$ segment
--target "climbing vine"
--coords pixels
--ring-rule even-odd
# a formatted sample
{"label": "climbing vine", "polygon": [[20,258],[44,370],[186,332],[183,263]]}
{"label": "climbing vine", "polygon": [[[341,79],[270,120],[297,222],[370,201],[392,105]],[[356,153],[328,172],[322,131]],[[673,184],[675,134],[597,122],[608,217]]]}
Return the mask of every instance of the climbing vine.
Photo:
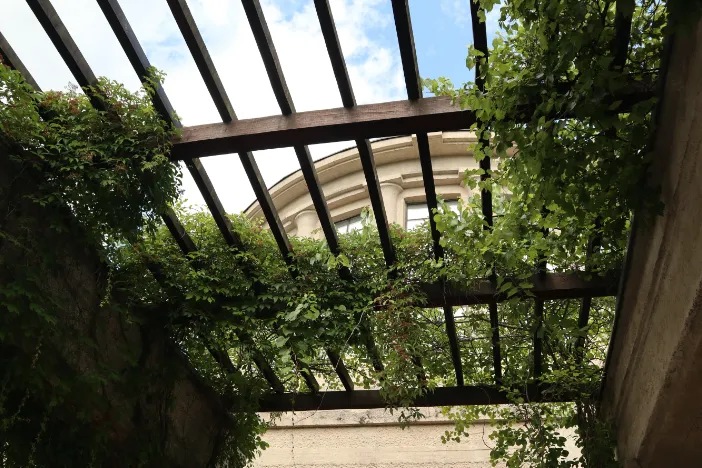
{"label": "climbing vine", "polygon": [[[566,0],[543,2],[516,0],[499,5],[501,33],[493,40],[489,60],[473,48],[466,59],[469,69],[479,63],[484,92],[470,82],[458,88],[445,78],[425,80],[425,86],[435,94],[451,96],[457,105],[476,110],[474,157],[480,161],[490,154],[493,166],[466,172],[465,183],[475,193],[454,212],[442,204],[434,216],[446,255],[435,262],[427,225],[409,231],[390,226],[398,261],[391,271],[387,269],[371,212],[364,212],[363,228],[340,236],[342,255],[333,256],[324,241],[293,237],[291,258],[283,259],[272,234],[257,220],[231,215],[231,228],[240,245],[228,246],[209,213],[179,203],[180,169],[167,158],[175,130],[160,118],[149,102],[160,78],[157,74],[137,94],[104,79],[87,96],[76,90],[41,93],[31,89],[16,72],[0,65],[0,144],[18,179],[0,179],[3,208],[0,224],[0,269],[1,347],[13,351],[0,391],[0,450],[3,466],[49,465],[58,440],[69,446],[79,432],[85,442],[60,454],[75,465],[99,464],[107,438],[91,429],[89,413],[70,438],[56,421],[73,409],[88,412],[93,402],[82,398],[107,380],[124,378],[95,372],[77,381],[61,380],[58,364],[41,353],[45,343],[58,343],[73,331],[54,313],[56,297],[44,295],[39,258],[50,264],[53,249],[31,230],[79,233],[101,255],[109,275],[103,299],[134,321],[154,321],[166,331],[195,368],[229,403],[236,422],[223,442],[222,455],[232,466],[245,466],[265,444],[259,436],[266,427],[256,414],[259,397],[271,387],[255,362],[268,362],[288,392],[306,391],[305,373],[321,378],[324,389],[341,387],[327,351],[341,355],[358,388],[379,388],[389,408],[400,408],[403,421],[421,417],[411,402],[436,387],[456,384],[442,309],[427,307],[422,285],[436,284],[467,289],[496,272],[499,291],[510,298],[499,307],[504,390],[513,392],[512,406],[445,409],[457,426],[443,440],[460,441],[477,418],[489,418],[494,426],[492,459],[513,466],[609,466],[615,463],[607,423],[598,418],[595,401],[614,313],[613,298],[594,298],[587,328],[578,326],[580,301],[546,301],[542,322],[534,318],[530,278],[543,258],[552,272],[580,272],[584,276],[602,275],[621,266],[632,211],[653,215],[661,211],[656,191],[644,184],[653,129],[652,118],[667,11],[661,1],[643,0],[632,4],[632,35],[624,63],[616,63],[615,2]],[[492,329],[486,305],[455,310],[466,385],[494,384]],[[552,391],[578,395],[574,403],[532,404],[514,391],[533,381],[533,337],[543,339],[542,383]],[[159,217],[172,206],[198,250],[184,255]],[[28,203],[56,214],[39,227],[20,216]],[[494,202],[494,227],[486,228],[479,190],[491,191]],[[567,452],[567,431],[573,432],[580,455]],[[211,356],[221,349],[233,364],[230,368]],[[32,262],[13,262],[27,251],[36,252]],[[480,2],[487,12],[498,6],[491,0]],[[382,358],[383,369],[373,359],[374,351]],[[24,180],[32,190],[15,190]],[[142,460],[154,455],[146,446]]]}

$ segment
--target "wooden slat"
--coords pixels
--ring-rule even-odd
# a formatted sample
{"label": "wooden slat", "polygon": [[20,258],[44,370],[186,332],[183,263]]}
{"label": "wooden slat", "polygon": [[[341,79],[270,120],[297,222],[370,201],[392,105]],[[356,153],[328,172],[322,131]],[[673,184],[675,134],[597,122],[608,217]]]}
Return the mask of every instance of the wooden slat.
{"label": "wooden slat", "polygon": [[433,245],[433,249],[435,260],[443,257],[444,253],[443,248],[440,243],[440,235],[434,217],[434,213],[438,206],[433,170],[430,153],[428,137],[426,133],[419,133],[416,135],[421,168],[426,200],[429,213],[429,222]]}
{"label": "wooden slat", "polygon": [[[150,64],[146,55],[135,35],[124,13],[119,4],[118,0],[96,0],[116,37],[141,82],[145,82],[147,77]],[[173,122],[176,126],[180,127],[180,122],[178,122],[175,116],[175,112],[162,86],[159,85],[155,90],[156,94],[152,99],[154,106],[161,116],[167,121]]]}
{"label": "wooden slat", "polygon": [[[577,337],[575,347],[576,356],[578,360],[582,360],[584,356],[582,352],[585,344],[587,333],[586,327],[588,326],[590,311],[592,303],[592,296],[587,295],[582,298],[581,306],[579,311],[578,326],[580,335]],[[586,256],[588,260],[599,248],[601,244],[600,222],[598,218],[595,224],[595,233],[590,239],[586,251]]]}
{"label": "wooden slat", "polygon": [[47,34],[79,85],[89,97],[93,106],[100,111],[106,111],[105,102],[90,88],[97,86],[97,78],[94,74],[49,0],[26,0],[29,6]]}
{"label": "wooden slat", "polygon": [[[144,83],[149,77],[148,72],[151,65],[117,0],[97,0],[108,22],[139,78]],[[186,161],[186,166],[199,189],[219,229],[228,245],[242,248],[242,242],[238,235],[232,230],[230,222],[208,174],[201,162],[196,158],[191,158]],[[172,122],[174,126],[179,128],[183,126],[176,117],[172,106],[163,88],[159,86],[152,98],[154,106],[164,120]]]}
{"label": "wooden slat", "polygon": [[338,87],[341,95],[343,106],[347,108],[354,107],[356,103],[353,91],[339,40],[330,6],[328,0],[314,0],[314,4],[316,9],[325,43],[330,59]]}
{"label": "wooden slat", "polygon": [[[408,97],[410,101],[422,102],[422,87],[419,74],[410,15],[408,0],[392,0],[392,7],[398,41]],[[437,208],[437,197],[433,175],[433,170],[427,132],[416,132],[420,162],[421,163],[427,206],[428,204],[430,231],[432,236],[435,259],[443,258],[443,249],[440,244],[440,235],[434,220],[434,213]]]}
{"label": "wooden slat", "polygon": [[[530,282],[532,286],[529,290],[535,298],[546,300],[578,299],[586,296],[599,297],[616,295],[616,291],[620,272],[615,269],[603,275],[585,279],[585,272],[559,273],[548,273],[541,275],[534,275],[524,281]],[[423,306],[428,307],[463,306],[496,303],[505,301],[509,299],[504,292],[498,292],[496,286],[490,278],[475,280],[470,287],[437,284],[420,286],[420,290],[428,296],[428,302]]]}
{"label": "wooden slat", "polygon": [[389,268],[395,264],[396,260],[395,252],[390,235],[389,226],[382,195],[382,192],[378,178],[371,146],[368,139],[356,141],[370,199],[375,218],[381,245],[386,265]]}
{"label": "wooden slat", "polygon": [[232,106],[219,76],[201,35],[188,6],[186,0],[166,0],[189,49],[197,67],[202,77],[220,115],[224,122],[229,122],[236,119]]}
{"label": "wooden slat", "polygon": [[[392,6],[404,75],[407,93],[409,101],[417,101],[422,99],[422,87],[419,74],[410,15],[408,0],[392,0]],[[440,243],[440,235],[434,218],[434,214],[437,208],[437,197],[435,187],[428,136],[426,132],[417,132],[416,135],[427,204],[429,212],[429,222],[433,243],[433,251],[436,260],[443,257],[443,249]],[[421,360],[416,356],[412,356],[417,365],[421,368]],[[420,381],[426,380],[424,370],[421,369]],[[457,340],[454,329],[454,335],[449,337],[450,340]]]}
{"label": "wooden slat", "polygon": [[[260,53],[277,101],[283,115],[295,114],[295,108],[287,86],[267,24],[258,0],[242,0],[245,12]],[[307,146],[298,144],[293,146],[298,160],[330,250],[337,256],[340,252],[336,230],[333,223],[317,177],[316,171]]]}
{"label": "wooden slat", "polygon": [[[353,392],[341,391],[331,391],[320,394],[303,394],[287,393],[280,395],[266,395],[261,398],[258,410],[264,412],[303,411],[348,409],[365,409],[386,408],[387,404],[378,390],[358,390]],[[411,406],[420,407],[477,405],[508,404],[513,401],[508,398],[506,393],[490,386],[461,386],[459,387],[440,387],[415,400]],[[524,398],[525,402],[560,402],[573,401],[577,399],[579,393],[565,394],[561,391],[553,393],[550,388],[542,388],[540,393],[535,385],[531,384],[517,389],[517,396]]]}
{"label": "wooden slat", "polygon": [[392,6],[394,19],[398,40],[408,99],[412,101],[422,98],[422,86],[421,86],[415,47],[408,0],[392,0]]}
{"label": "wooden slat", "polygon": [[464,386],[464,380],[460,352],[457,337],[454,313],[452,306],[445,306],[444,309],[446,332],[449,339],[450,350],[453,364],[456,376],[456,381],[458,386]]}
{"label": "wooden slat", "polygon": [[[386,266],[391,267],[396,261],[395,254],[390,235],[382,194],[373,156],[372,148],[368,139],[357,139],[356,143],[362,165],[372,207],[375,217]],[[315,6],[325,42],[344,107],[351,108],[356,105],[353,91],[335,26],[330,6],[327,0],[315,0]]]}
{"label": "wooden slat", "polygon": [[[490,302],[489,307],[489,313],[492,331],[492,343],[494,367],[495,380],[498,385],[502,380],[501,354],[498,310],[496,302]],[[480,7],[478,3],[471,1],[470,6],[474,48],[484,54],[484,60],[487,61],[489,56],[487,41],[486,24],[479,19]],[[486,224],[483,229],[492,230],[493,222],[492,191],[481,189],[481,201],[483,214]],[[489,155],[485,155],[478,165],[484,171],[481,175],[481,181],[485,181],[490,178],[491,162]],[[475,85],[481,93],[485,93],[485,84],[481,76],[481,64],[476,60],[475,73]],[[485,148],[489,148],[489,141],[482,137],[479,144]],[[490,279],[496,286],[496,277],[494,269]]]}
{"label": "wooden slat", "polygon": [[18,71],[29,85],[35,90],[40,92],[41,90],[38,84],[8,42],[4,36],[0,32],[0,60],[7,66]]}
{"label": "wooden slat", "polygon": [[466,129],[475,121],[474,112],[464,111],[452,105],[449,97],[438,97],[412,101],[397,101],[296,113],[291,115],[281,115],[241,120],[226,124],[222,123],[185,127],[180,138],[176,140],[171,157],[178,160],[239,152],[287,147],[331,142],[403,135],[420,132],[444,131]]}
{"label": "wooden slat", "polygon": [[[283,115],[292,115],[295,119],[295,108],[287,86],[271,36],[260,5],[259,0],[241,0],[265,67],[277,101]],[[298,144],[293,147],[299,163],[329,248],[334,255],[338,255],[340,251],[336,230],[327,206],[308,147]],[[340,357],[336,362],[332,362],[344,385],[348,385],[343,374],[348,374]],[[341,267],[340,272],[342,279],[350,280],[351,274],[347,267]],[[279,220],[274,220],[274,223],[280,225]],[[272,211],[272,202],[268,209]],[[286,231],[281,230],[281,236]]]}
{"label": "wooden slat", "polygon": [[630,40],[631,28],[633,17],[633,12],[635,8],[635,0],[616,0],[615,27],[615,36],[613,40],[613,59],[611,67],[616,70],[620,70],[624,67],[627,58]]}
{"label": "wooden slat", "polygon": [[354,390],[354,384],[345,366],[342,361],[340,355],[335,351],[327,348],[327,355],[335,370],[346,391],[350,392]]}

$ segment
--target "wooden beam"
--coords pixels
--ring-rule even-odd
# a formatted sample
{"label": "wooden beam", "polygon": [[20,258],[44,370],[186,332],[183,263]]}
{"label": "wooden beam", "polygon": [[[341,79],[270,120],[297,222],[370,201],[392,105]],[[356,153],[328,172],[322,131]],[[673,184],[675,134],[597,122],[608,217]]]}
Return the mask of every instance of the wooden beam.
{"label": "wooden beam", "polygon": [[313,0],[317,13],[325,43],[330,59],[339,90],[341,95],[343,106],[347,108],[354,107],[356,104],[355,98],[346,66],[330,6],[328,0]]}
{"label": "wooden beam", "polygon": [[224,122],[229,122],[236,119],[236,117],[229,99],[202,37],[187,4],[186,0],[167,0],[167,2],[189,50],[221,117]]}
{"label": "wooden beam", "polygon": [[[101,9],[107,21],[141,82],[144,83],[149,76],[149,69],[151,65],[117,0],[96,0]],[[175,116],[175,112],[162,86],[158,85],[155,90],[155,95],[152,99],[154,106],[161,116],[167,121],[172,122],[179,127],[181,126]]]}
{"label": "wooden beam", "polygon": [[392,0],[392,6],[395,26],[397,34],[408,99],[412,101],[422,98],[422,90],[414,41],[408,0]]}
{"label": "wooden beam", "polygon": [[[117,0],[97,0],[99,5],[137,75],[142,83],[147,81],[151,65]],[[186,165],[203,197],[215,221],[227,244],[238,248],[242,248],[242,242],[238,235],[232,230],[231,223],[215,190],[207,172],[202,163],[196,158],[191,158],[186,161]],[[181,128],[182,124],[176,117],[172,106],[162,86],[158,86],[152,100],[154,106],[164,120],[171,123],[176,127]]]}
{"label": "wooden beam", "polygon": [[27,83],[35,90],[41,92],[41,89],[29,71],[12,48],[4,36],[0,32],[0,59],[6,66],[19,72]]}
{"label": "wooden beam", "polygon": [[102,111],[106,111],[105,103],[99,96],[94,88],[97,84],[97,77],[96,77],[49,0],[27,0],[28,5],[47,34],[79,85],[89,97],[94,108]]}
{"label": "wooden beam", "polygon": [[335,351],[327,348],[327,355],[334,368],[334,369],[347,392],[350,392],[354,390],[354,384],[345,366],[342,361],[340,355]]}
{"label": "wooden beam", "polygon": [[[273,395],[266,395],[261,398],[258,411],[265,412],[303,411],[350,409],[364,409],[387,408],[387,404],[378,390],[357,390],[352,392],[342,391],[332,391],[316,394],[300,394],[288,393]],[[416,399],[411,405],[417,407],[480,405],[507,404],[512,403],[505,392],[490,386],[462,386],[458,387],[439,387]],[[524,398],[525,402],[561,402],[574,401],[578,395],[576,391],[571,394],[557,393],[548,388],[537,389],[536,385],[530,384],[522,388],[516,389],[520,397]]]}
{"label": "wooden beam", "polygon": [[[422,102],[423,93],[416,55],[408,0],[392,0],[392,8],[398,41],[408,97],[410,101]],[[430,231],[432,236],[434,256],[436,260],[443,257],[443,249],[440,243],[440,235],[434,219],[434,214],[438,206],[429,144],[427,130],[416,132],[419,154],[425,191],[426,201],[428,206]],[[463,128],[467,128],[471,125],[467,125]]]}
{"label": "wooden beam", "polygon": [[462,387],[464,384],[464,380],[462,368],[462,363],[460,353],[460,349],[458,344],[454,313],[452,306],[444,306],[444,311],[446,331],[449,340],[450,350],[455,372],[457,385]]}
{"label": "wooden beam", "polygon": [[[496,384],[500,384],[502,380],[501,356],[499,322],[497,302],[493,300],[489,304],[489,313],[492,332],[491,340],[492,344],[494,372]],[[486,28],[485,22],[480,20],[479,13],[481,9],[478,2],[470,1],[470,6],[472,27],[474,48],[482,53],[486,62],[489,57]],[[483,215],[485,222],[484,230],[493,230],[493,204],[491,191],[481,188],[481,202]],[[481,181],[485,181],[490,178],[491,162],[490,156],[485,155],[478,164],[482,170]],[[480,61],[476,61],[475,72],[475,85],[481,93],[485,93],[485,82],[481,76],[481,66]],[[482,137],[478,143],[485,148],[489,148],[489,139]],[[492,285],[496,287],[496,275],[494,267],[490,279]]]}
{"label": "wooden beam", "polygon": [[240,120],[232,123],[208,124],[183,128],[181,137],[175,141],[171,158],[178,160],[239,152],[359,139],[403,135],[414,133],[466,129],[475,121],[474,113],[451,105],[451,98],[439,97],[415,101],[396,101],[377,104],[360,105],[350,108],[338,108]]}
{"label": "wooden beam", "polygon": [[[357,139],[356,143],[362,165],[372,207],[375,217],[386,266],[391,267],[396,261],[395,254],[390,235],[384,203],[375,165],[371,144],[368,139]],[[356,102],[335,26],[330,6],[328,0],[315,0],[315,6],[325,42],[344,107],[351,108],[355,106]]]}
{"label": "wooden beam", "polygon": [[[617,269],[600,276],[594,276],[590,279],[585,278],[585,272],[563,273],[548,273],[541,275],[534,275],[525,281],[531,282],[532,286],[529,290],[536,298],[544,300],[553,300],[581,298],[587,296],[594,297],[615,296],[620,273]],[[425,307],[463,306],[503,302],[509,299],[505,293],[498,292],[491,278],[475,281],[473,286],[467,288],[462,286],[458,287],[448,284],[444,286],[437,284],[420,286],[420,289],[429,297]]]}

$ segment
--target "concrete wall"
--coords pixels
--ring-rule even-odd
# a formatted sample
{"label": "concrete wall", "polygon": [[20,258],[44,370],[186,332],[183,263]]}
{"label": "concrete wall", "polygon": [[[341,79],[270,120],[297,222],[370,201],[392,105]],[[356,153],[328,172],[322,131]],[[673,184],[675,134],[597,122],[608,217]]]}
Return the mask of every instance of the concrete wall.
{"label": "concrete wall", "polygon": [[441,415],[438,408],[426,408],[425,414],[427,418],[404,430],[397,425],[397,414],[391,415],[383,410],[350,410],[310,412],[302,412],[295,415],[286,414],[264,437],[270,446],[255,463],[254,467],[283,467],[293,466],[323,468],[342,467],[435,467],[453,466],[458,467],[490,467],[489,452],[493,444],[488,436],[491,431],[490,426],[484,423],[477,423],[469,430],[470,436],[459,443],[442,444],[440,437],[444,432],[453,428],[452,424]]}
{"label": "concrete wall", "polygon": [[702,21],[690,34],[678,35],[674,41],[655,145],[655,158],[651,173],[652,181],[661,187],[665,213],[649,224],[638,224],[628,279],[623,293],[620,314],[604,388],[603,409],[616,425],[619,457],[627,467],[685,467],[702,466],[702,80]]}

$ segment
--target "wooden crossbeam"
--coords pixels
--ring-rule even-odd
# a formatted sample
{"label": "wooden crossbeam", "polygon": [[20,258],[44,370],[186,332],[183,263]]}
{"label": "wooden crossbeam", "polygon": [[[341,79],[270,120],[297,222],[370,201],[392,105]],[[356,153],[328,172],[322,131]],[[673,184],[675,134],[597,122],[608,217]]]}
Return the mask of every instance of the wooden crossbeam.
{"label": "wooden crossbeam", "polygon": [[[296,394],[290,393],[266,395],[260,399],[258,411],[266,412],[307,411],[349,409],[367,409],[386,408],[387,404],[378,390],[357,390],[352,392],[338,391],[330,391],[319,394]],[[412,402],[411,406],[418,407],[452,406],[507,404],[513,402],[507,396],[506,392],[490,386],[460,386],[458,387],[439,387]],[[578,392],[566,393],[547,387],[538,388],[533,383],[517,389],[517,396],[524,398],[524,402],[564,402],[577,400]]]}
{"label": "wooden crossbeam", "polygon": [[473,111],[463,111],[452,105],[449,97],[425,98],[419,101],[397,101],[296,113],[241,120],[227,124],[208,124],[183,128],[181,137],[175,141],[171,157],[177,160],[184,160],[195,156],[202,157],[236,152],[269,149],[330,142],[402,135],[420,132],[442,131],[466,129],[475,121]]}
{"label": "wooden crossbeam", "polygon": [[[356,143],[359,153],[371,203],[375,217],[382,249],[387,267],[392,267],[396,260],[395,254],[390,235],[384,203],[373,156],[372,148],[368,139],[357,139]],[[315,0],[315,6],[325,42],[340,93],[342,98],[342,102],[345,108],[353,108],[356,104],[355,98],[338,37],[331,10],[328,0]]]}
{"label": "wooden crossbeam", "polygon": [[[585,279],[585,272],[536,274],[525,280],[519,280],[529,282],[533,285],[528,290],[535,298],[545,300],[556,300],[581,298],[587,296],[594,297],[615,296],[620,273],[617,269],[603,275]],[[420,290],[429,297],[425,307],[465,306],[503,302],[510,299],[505,292],[498,292],[494,282],[489,278],[474,281],[471,287],[434,284],[420,286]]]}

